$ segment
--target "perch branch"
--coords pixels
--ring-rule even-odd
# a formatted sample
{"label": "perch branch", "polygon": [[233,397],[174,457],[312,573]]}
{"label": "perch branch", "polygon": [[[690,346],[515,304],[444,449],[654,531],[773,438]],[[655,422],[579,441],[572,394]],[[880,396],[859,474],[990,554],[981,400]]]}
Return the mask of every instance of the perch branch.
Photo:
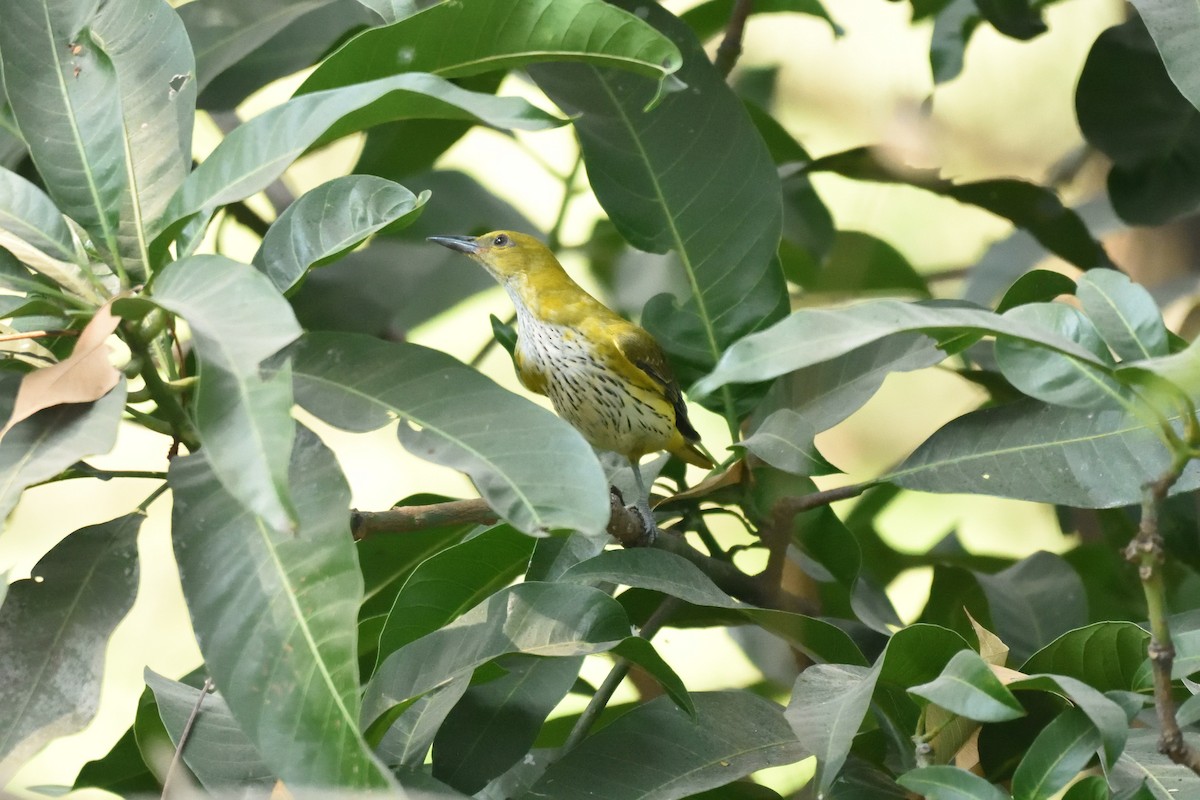
{"label": "perch branch", "polygon": [[753,0],[736,0],[724,37],[715,55],[714,64],[723,77],[727,77],[731,72],[742,52],[742,43],[746,21],[752,9]]}
{"label": "perch branch", "polygon": [[171,762],[164,778],[161,798],[165,800],[168,794],[174,774],[182,757],[183,750],[190,736],[193,727],[200,713],[201,707],[205,697],[213,690],[213,680],[207,676],[203,685],[182,731]]}

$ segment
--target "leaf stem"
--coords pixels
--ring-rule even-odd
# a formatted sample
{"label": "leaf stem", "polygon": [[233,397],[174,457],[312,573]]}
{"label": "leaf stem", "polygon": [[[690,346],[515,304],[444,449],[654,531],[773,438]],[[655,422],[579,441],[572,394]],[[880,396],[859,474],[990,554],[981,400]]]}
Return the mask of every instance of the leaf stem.
{"label": "leaf stem", "polygon": [[203,701],[213,687],[212,678],[206,677],[203,685],[182,731],[171,762],[163,782],[163,787],[161,795],[162,800],[167,797],[171,785],[171,781],[181,759],[183,750],[189,737],[195,722],[199,715]]}
{"label": "leaf stem", "polygon": [[175,391],[167,384],[159,373],[156,362],[152,355],[150,346],[139,338],[131,327],[126,326],[124,337],[131,351],[142,358],[142,366],[140,373],[150,394],[156,403],[159,411],[171,426],[172,435],[191,451],[198,449],[199,439],[193,424],[183,407]]}

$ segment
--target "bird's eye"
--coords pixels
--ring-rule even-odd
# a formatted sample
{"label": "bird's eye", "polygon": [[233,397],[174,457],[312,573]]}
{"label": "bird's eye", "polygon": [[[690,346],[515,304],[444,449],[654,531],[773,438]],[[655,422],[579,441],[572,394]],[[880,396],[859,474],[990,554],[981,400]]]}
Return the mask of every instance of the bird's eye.
{"label": "bird's eye", "polygon": [[510,244],[511,242],[510,238],[505,234],[501,234],[496,236],[493,240],[493,246],[500,247],[504,247]]}

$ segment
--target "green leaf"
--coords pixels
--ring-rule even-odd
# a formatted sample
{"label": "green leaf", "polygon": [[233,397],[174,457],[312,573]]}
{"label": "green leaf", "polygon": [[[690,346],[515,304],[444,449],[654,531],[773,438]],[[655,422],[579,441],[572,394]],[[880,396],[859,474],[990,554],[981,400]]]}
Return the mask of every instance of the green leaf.
{"label": "green leaf", "polygon": [[1122,360],[1139,360],[1168,355],[1169,351],[1167,331],[1156,303],[1146,289],[1134,283],[1125,274],[1112,270],[1093,270],[1079,277],[1076,293],[1084,309],[1109,347]]}
{"label": "green leaf", "polygon": [[78,257],[72,234],[62,214],[54,204],[37,186],[16,173],[0,168],[0,232],[8,232],[50,256],[63,261],[74,262]]}
{"label": "green leaf", "polygon": [[[1168,757],[1158,752],[1159,730],[1151,728],[1131,730],[1127,748],[1110,774],[1114,789],[1120,792],[1131,792],[1142,786],[1144,792],[1149,789],[1149,795],[1157,800],[1173,800],[1193,795],[1200,787],[1200,779],[1187,766],[1175,764]],[[1200,736],[1185,734],[1185,739],[1193,748],[1200,744]],[[1146,795],[1134,795],[1135,800],[1142,800]]]}
{"label": "green leaf", "polygon": [[1054,692],[1068,697],[1089,720],[1102,741],[1101,760],[1107,768],[1116,762],[1125,747],[1129,728],[1129,721],[1122,707],[1094,688],[1074,678],[1058,675],[1045,674],[1031,676],[1009,683],[1008,688],[1012,691],[1031,689]]}
{"label": "green leaf", "polygon": [[[941,7],[936,13],[930,45],[929,59],[934,85],[945,83],[957,77],[962,71],[965,51],[970,39],[982,20],[974,0],[940,0]],[[913,22],[920,18],[914,9]]]}
{"label": "green leaf", "polygon": [[908,691],[958,715],[982,722],[999,722],[1017,718],[1024,715],[1025,711],[1017,700],[1004,686],[985,661],[975,651],[965,650],[956,654],[934,681],[911,687]]}
{"label": "green leaf", "polygon": [[508,585],[524,571],[534,547],[534,540],[505,525],[500,525],[433,555],[414,569],[398,594],[380,634],[378,663],[403,646],[440,628],[500,589]]}
{"label": "green leaf", "polygon": [[426,72],[447,77],[458,77],[555,60],[578,60],[601,66],[618,67],[662,80],[680,67],[679,49],[640,18],[598,0],[494,0],[490,3],[439,4],[387,26],[363,32],[326,59],[299,89],[302,94],[409,71]]}
{"label": "green leaf", "polygon": [[750,383],[767,379],[838,357],[858,348],[900,333],[920,333],[950,337],[995,335],[1009,337],[1045,347],[1101,368],[1106,366],[1101,359],[1077,343],[1040,326],[966,305],[935,301],[908,303],[895,300],[864,301],[844,308],[806,309],[793,313],[765,330],[746,336],[725,351],[715,369],[690,389],[693,395],[708,395],[727,383]]}
{"label": "green leaf", "polygon": [[137,512],[72,532],[33,567],[31,578],[12,583],[0,611],[0,640],[11,644],[0,649],[0,706],[6,709],[4,725],[0,726],[0,759],[20,764],[53,739],[80,730],[92,719],[98,704],[106,650],[110,634],[132,606],[138,583],[137,534],[145,515]]}
{"label": "green leaf", "polygon": [[1061,273],[1050,270],[1034,269],[1021,275],[1007,290],[997,306],[997,313],[1003,314],[1017,306],[1033,303],[1049,302],[1055,300],[1058,296],[1074,294],[1076,289],[1076,282]]}
{"label": "green leaf", "polygon": [[1142,21],[1136,17],[1103,32],[1096,40],[1086,60],[1076,91],[1076,113],[1081,131],[1089,143],[1109,156],[1114,162],[1108,176],[1108,192],[1116,213],[1128,223],[1143,225],[1160,224],[1200,208],[1197,160],[1200,150],[1200,111],[1173,84],[1151,37]]}
{"label": "green leaf", "polygon": [[295,513],[288,488],[288,465],[295,424],[290,415],[292,401],[290,376],[285,368],[268,378],[259,377],[259,364],[297,338],[301,331],[288,304],[266,277],[249,267],[215,254],[183,258],[171,264],[159,274],[152,296],[154,303],[184,318],[189,323],[200,363],[200,382],[196,398],[196,422],[208,463],[227,491],[278,531],[293,529]]}
{"label": "green leaf", "polygon": [[148,242],[153,226],[189,170],[195,100],[194,61],[185,30],[174,10],[162,0],[132,0],[104,3],[67,0],[51,9],[45,0],[11,0],[0,33],[0,55],[9,101],[37,169],[60,210],[87,230],[120,274],[140,278],[149,265]]}
{"label": "green leaf", "polygon": [[1008,646],[1014,659],[1024,659],[1066,632],[1084,625],[1087,620],[1086,592],[1079,574],[1059,556],[1043,551],[1034,554],[995,574],[976,572],[975,576],[987,600],[990,614],[995,631]]}
{"label": "green leaf", "polygon": [[[675,252],[690,290],[681,306],[665,293],[649,300],[642,314],[643,323],[669,353],[682,383],[690,383],[714,365],[725,348],[735,340],[784,316],[787,302],[783,275],[775,256],[781,232],[782,206],[778,173],[767,148],[746,111],[685,24],[657,5],[621,0],[620,7],[644,11],[649,22],[672,39],[685,57],[678,76],[689,88],[666,96],[652,111],[643,110],[655,95],[654,83],[633,74],[578,64],[541,65],[530,70],[535,82],[561,109],[574,116],[588,177],[597,198],[621,234],[634,248],[653,253]],[[717,398],[727,418],[734,416],[733,393]]]}
{"label": "green leaf", "polygon": [[291,455],[290,486],[299,525],[294,533],[279,533],[248,512],[225,490],[201,452],[172,461],[169,478],[174,491],[173,526],[175,554],[194,629],[209,672],[222,691],[231,712],[275,776],[295,785],[388,788],[390,777],[370,753],[358,732],[359,714],[355,622],[363,586],[349,529],[350,494],[333,456],[313,434],[300,427]]}
{"label": "green leaf", "polygon": [[631,635],[613,648],[613,653],[638,666],[648,675],[655,679],[677,705],[690,715],[695,715],[695,708],[689,693],[682,680],[662,657],[649,640]]}
{"label": "green leaf", "polygon": [[791,409],[781,408],[772,412],[758,424],[751,434],[736,444],[778,469],[800,476],[821,475],[836,471],[817,450],[813,440],[818,430],[809,418]]}
{"label": "green leaf", "polygon": [[1153,40],[1169,76],[1177,88],[1195,107],[1200,108],[1200,61],[1192,44],[1200,34],[1200,9],[1193,5],[1162,0],[1133,0],[1133,5]]}
{"label": "green leaf", "polygon": [[349,334],[309,334],[292,352],[296,400],[313,414],[335,426],[354,431],[374,430],[398,416],[405,418],[400,429],[401,442],[417,456],[467,472],[489,505],[518,529],[531,533],[562,527],[596,535],[606,527],[609,511],[607,482],[591,448],[575,430],[549,412],[502,389],[483,376],[442,353],[407,344],[394,344]]}
{"label": "green leaf", "polygon": [[133,795],[148,795],[161,792],[161,786],[144,761],[139,750],[134,728],[130,727],[102,758],[90,761],[83,765],[73,785],[73,789],[88,788],[98,788],[123,797]]}
{"label": "green leaf", "polygon": [[415,215],[428,199],[428,191],[418,197],[400,184],[374,176],[350,175],[331,180],[307,192],[286,208],[268,230],[253,260],[254,266],[269,277],[279,291],[286,293],[313,267],[335,260],[371,235],[392,224]]}
{"label": "green leaf", "polygon": [[329,4],[329,0],[206,0],[200,3],[188,3],[177,9],[195,53],[197,91],[203,91],[215,77],[254,52],[291,23],[309,12]]}
{"label": "green leaf", "polygon": [[[215,691],[205,696],[188,732],[186,744],[182,751],[185,763],[208,792],[245,791],[269,792],[276,779],[230,712],[223,697]],[[159,714],[175,746],[179,748],[181,738],[201,694],[200,690],[186,684],[170,680],[146,668],[145,683],[153,691]]]}
{"label": "green leaf", "polygon": [[637,707],[588,738],[551,765],[522,800],[549,798],[556,800],[627,800],[634,797],[650,800],[671,800],[721,786],[759,769],[793,763],[808,755],[786,724],[782,710],[772,702],[744,691],[698,693],[693,696],[698,714],[694,720],[663,697]]}
{"label": "green leaf", "polygon": [[1090,719],[1079,708],[1067,708],[1037,736],[1014,773],[1012,787],[1014,800],[1046,800],[1054,795],[1080,772],[1100,746],[1100,735]]}
{"label": "green leaf", "polygon": [[[735,5],[734,0],[706,0],[693,6],[680,15],[680,19],[687,24],[702,42],[714,37],[723,31],[728,24]],[[836,35],[841,35],[841,29],[818,0],[760,0],[751,6],[750,11],[754,14],[777,13],[800,13],[817,17],[828,23],[832,32]]]}
{"label": "green leaf", "polygon": [[860,231],[838,230],[832,247],[818,271],[807,280],[798,281],[803,287],[812,291],[838,293],[878,293],[914,295],[923,298],[931,296],[925,280],[899,251],[883,240]]}
{"label": "green leaf", "polygon": [[1022,664],[1020,671],[1026,673],[1052,673],[1070,676],[1082,681],[1101,691],[1126,691],[1135,689],[1134,678],[1145,658],[1149,633],[1135,623],[1120,621],[1105,621],[1068,631],[1033,654]]}
{"label": "green leaf", "polygon": [[[1090,411],[1052,406],[1029,400],[976,411],[955,419],[934,433],[886,479],[903,487],[923,491],[985,494],[1081,508],[1109,508],[1140,503],[1143,485],[1162,476],[1170,466],[1170,458],[1159,436],[1139,417],[1125,410],[1109,409]],[[1200,486],[1200,466],[1192,462],[1171,491],[1180,493]]]}
{"label": "green leaf", "polygon": [[930,800],[1007,800],[1007,795],[986,780],[963,769],[946,765],[939,765],[920,768],[906,773],[896,779],[899,784],[912,792]]}
{"label": "green leaf", "polygon": [[435,76],[417,73],[398,75],[293,98],[236,127],[188,177],[175,196],[159,230],[170,227],[182,220],[189,219],[187,244],[192,248],[197,244],[196,235],[219,206],[247,198],[275,181],[305,150],[388,120],[419,118],[466,119],[503,128],[542,129],[556,125],[558,121],[523,100],[469,92]]}
{"label": "green leaf", "polygon": [[377,754],[393,769],[398,767],[420,769],[425,762],[436,735],[448,716],[470,686],[471,679],[470,675],[462,675],[414,701],[388,729],[376,749]]}
{"label": "green leaf", "polygon": [[872,669],[844,664],[817,664],[803,671],[796,680],[785,716],[805,751],[816,756],[818,761],[818,779],[822,793],[829,788],[838,774],[868,711],[883,662],[882,657]]}
{"label": "green leaf", "polygon": [[1176,649],[1176,655],[1172,665],[1172,679],[1177,680],[1187,677],[1200,670],[1200,630],[1188,630],[1172,633],[1172,643]]}
{"label": "green leaf", "polygon": [[61,405],[42,410],[12,427],[0,440],[0,520],[6,519],[19,500],[25,488],[54,476],[84,457],[107,453],[115,443],[126,396],[126,387],[124,381],[95,403]]}
{"label": "green leaf", "polygon": [[582,658],[544,658],[520,655],[498,659],[497,663],[507,671],[503,677],[469,689],[460,702],[449,714],[434,739],[433,776],[462,791],[474,793],[517,762],[531,749],[546,718],[572,687],[582,664]]}
{"label": "green leaf", "polygon": [[1111,796],[1108,784],[1104,777],[1099,775],[1089,775],[1074,783],[1063,796],[1063,800],[1110,800]]}
{"label": "green leaf", "polygon": [[554,656],[576,656],[606,651],[629,635],[629,623],[622,608],[609,596],[591,587],[566,584],[526,582],[497,593],[451,623],[404,646],[384,660],[367,686],[363,712],[364,727],[371,727],[380,717],[400,704],[424,694],[450,680],[467,674],[490,660],[511,653]]}

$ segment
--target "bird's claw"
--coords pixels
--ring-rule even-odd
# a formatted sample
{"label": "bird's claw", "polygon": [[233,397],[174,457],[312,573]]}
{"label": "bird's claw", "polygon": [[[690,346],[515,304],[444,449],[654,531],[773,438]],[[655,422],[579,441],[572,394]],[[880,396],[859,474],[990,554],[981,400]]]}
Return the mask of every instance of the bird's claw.
{"label": "bird's claw", "polygon": [[642,522],[642,533],[639,538],[636,546],[643,547],[652,546],[657,537],[658,531],[657,525],[652,513],[649,508],[645,508],[640,505],[634,505],[625,507],[636,514]]}

